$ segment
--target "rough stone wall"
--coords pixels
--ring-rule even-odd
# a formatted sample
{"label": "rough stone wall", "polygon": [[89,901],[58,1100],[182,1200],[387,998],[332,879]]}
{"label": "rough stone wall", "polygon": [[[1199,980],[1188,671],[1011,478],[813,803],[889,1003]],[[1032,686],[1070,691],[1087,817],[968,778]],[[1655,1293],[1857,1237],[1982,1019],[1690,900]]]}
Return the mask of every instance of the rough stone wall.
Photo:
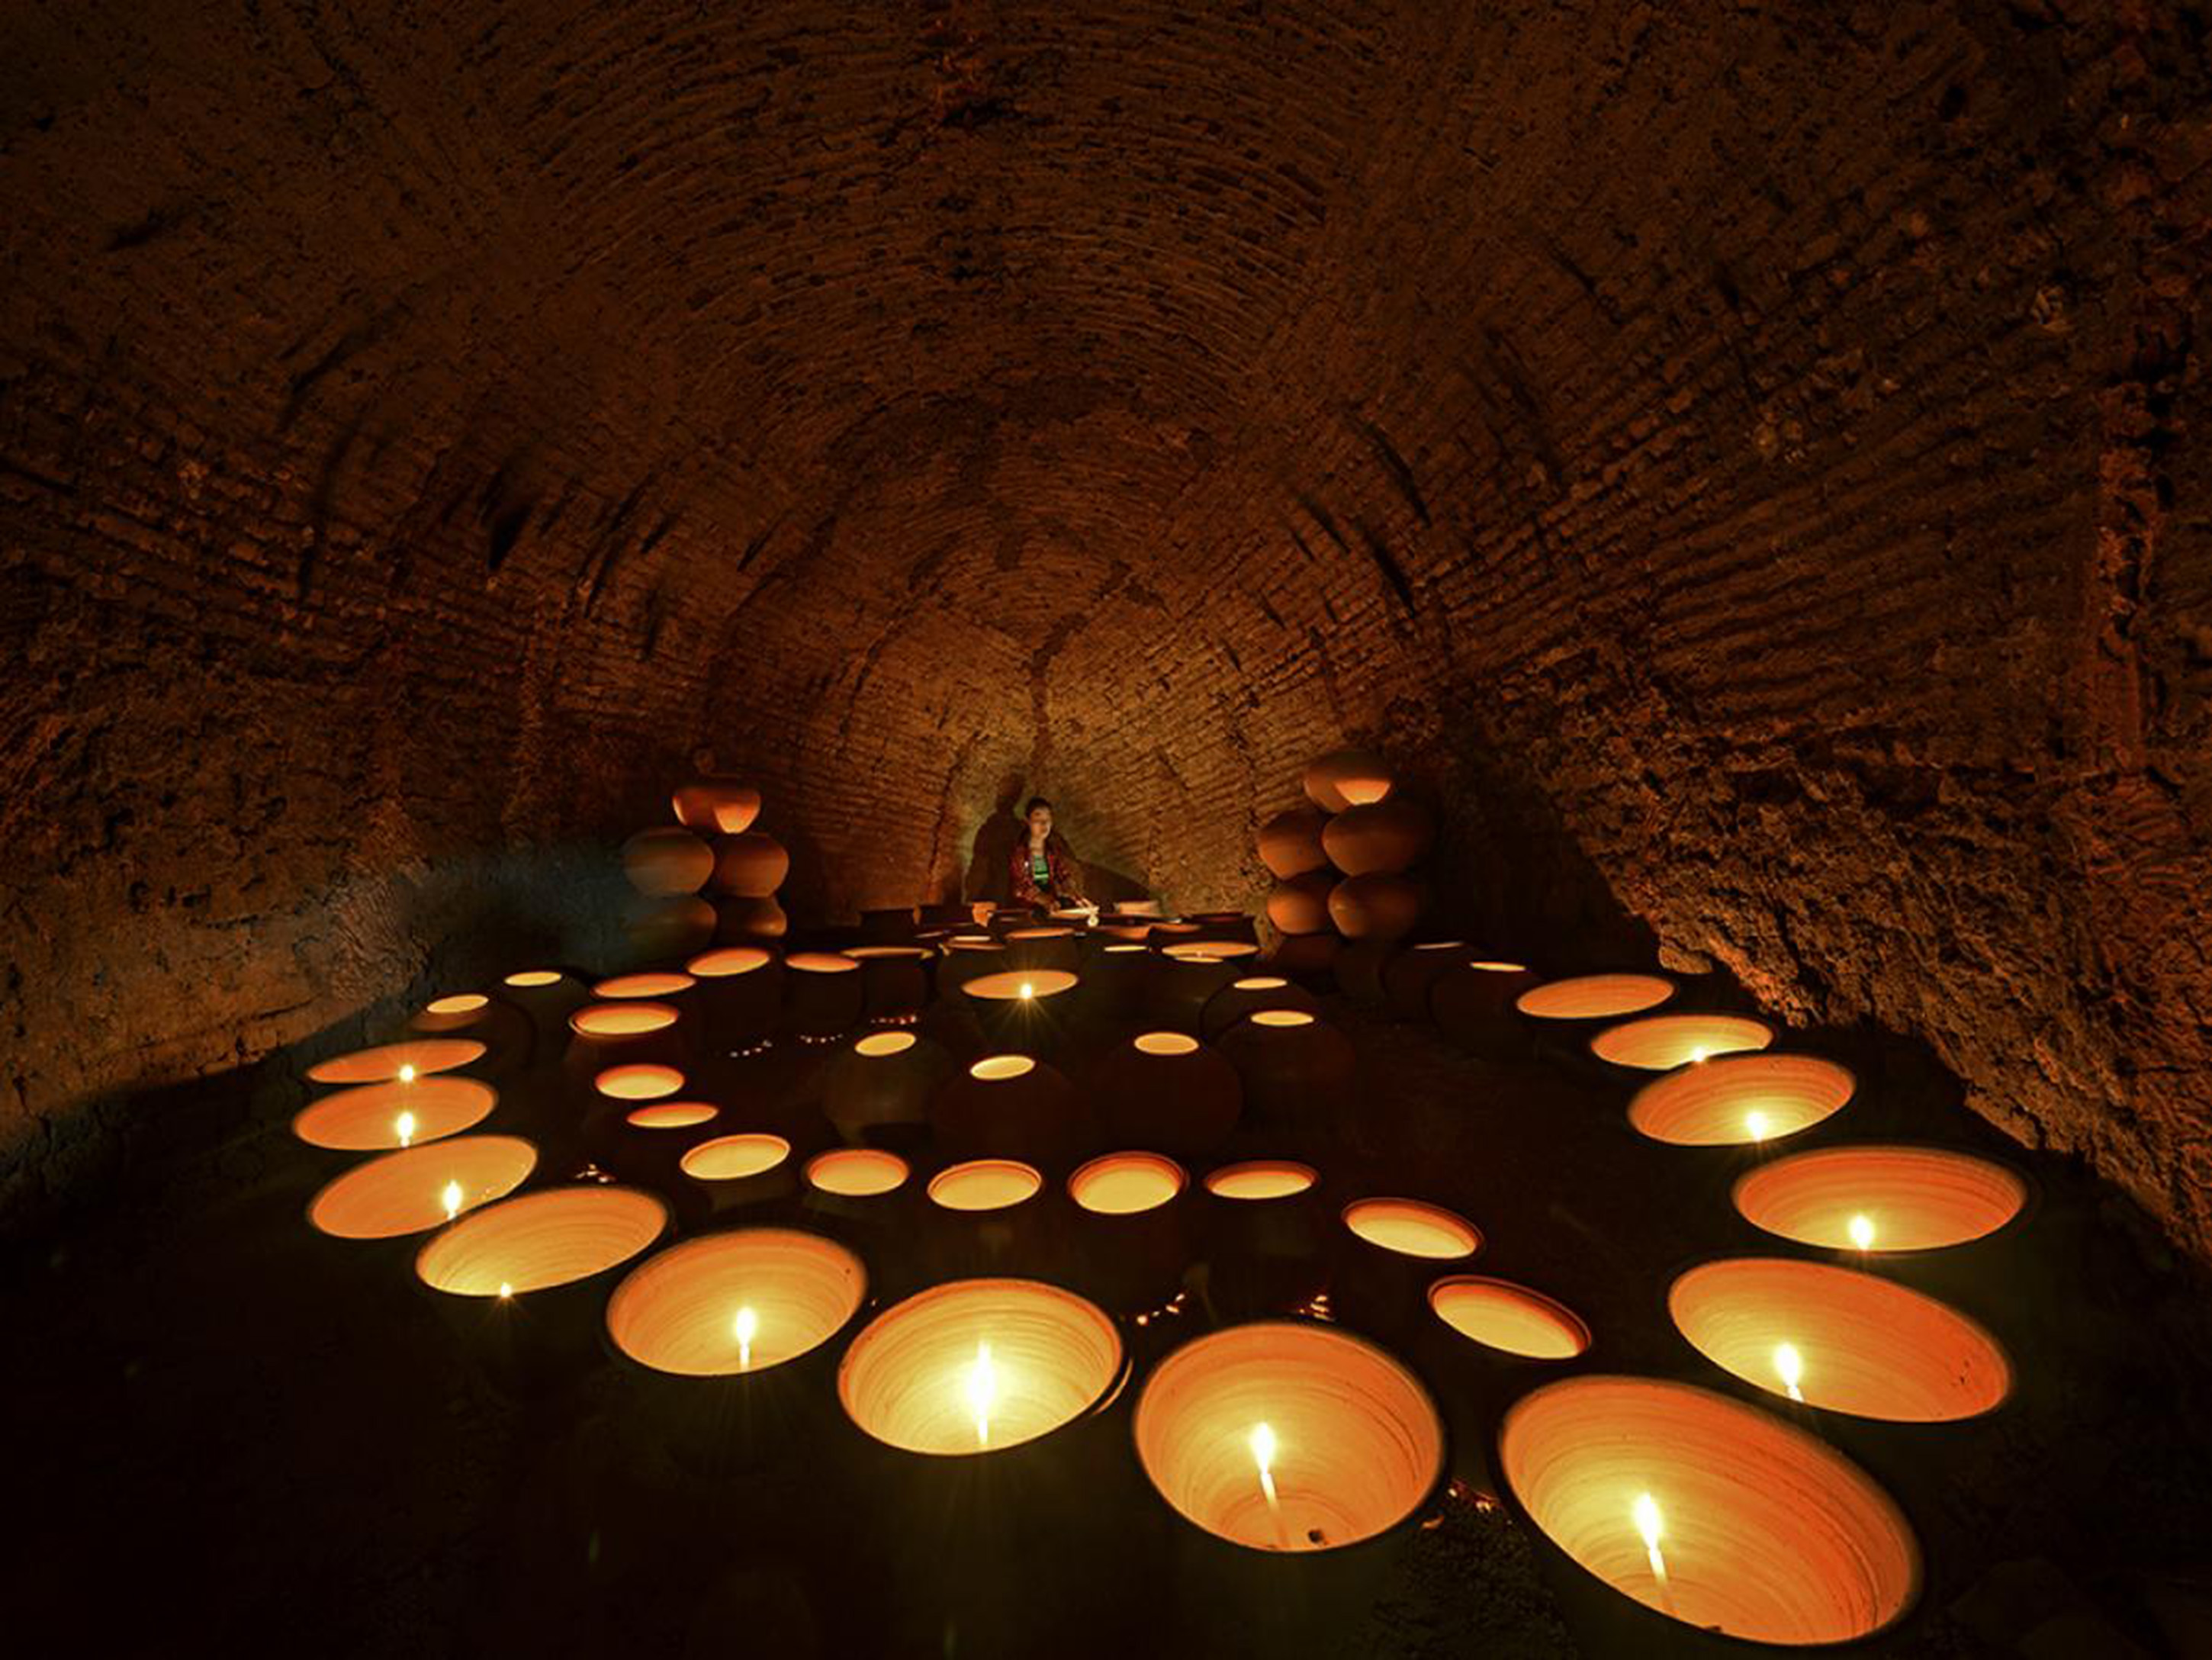
{"label": "rough stone wall", "polygon": [[507,906],[553,905],[584,852],[648,812],[695,742],[761,774],[803,903],[842,910],[957,885],[976,824],[1014,789],[1054,794],[1080,850],[1194,903],[1256,898],[1249,835],[1315,750],[1361,736],[1403,757],[1453,824],[1450,899],[1535,949],[1605,901],[1642,918],[1678,959],[1716,958],[1793,1018],[1875,1020],[1927,1037],[2015,1134],[2085,1152],[2200,1252],[2212,1250],[2207,742],[2212,629],[2197,321],[2212,173],[2203,5],[2096,0],[1828,6],[951,4],[385,8],[73,1],[0,21],[0,824],[13,856],[0,910],[5,1202],[66,1183],[90,1103],[264,1054],[416,977],[503,870]]}

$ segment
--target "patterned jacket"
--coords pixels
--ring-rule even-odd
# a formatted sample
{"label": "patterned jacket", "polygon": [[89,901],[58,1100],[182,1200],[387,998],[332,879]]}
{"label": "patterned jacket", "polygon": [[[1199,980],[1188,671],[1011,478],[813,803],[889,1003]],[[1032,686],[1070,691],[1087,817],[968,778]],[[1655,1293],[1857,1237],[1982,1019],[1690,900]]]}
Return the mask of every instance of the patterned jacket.
{"label": "patterned jacket", "polygon": [[1010,884],[1012,903],[1039,906],[1073,904],[1082,899],[1080,868],[1056,832],[1048,838],[1044,849],[1051,890],[1049,895],[1041,891],[1032,878],[1030,842],[1026,834],[1019,837],[1010,856]]}

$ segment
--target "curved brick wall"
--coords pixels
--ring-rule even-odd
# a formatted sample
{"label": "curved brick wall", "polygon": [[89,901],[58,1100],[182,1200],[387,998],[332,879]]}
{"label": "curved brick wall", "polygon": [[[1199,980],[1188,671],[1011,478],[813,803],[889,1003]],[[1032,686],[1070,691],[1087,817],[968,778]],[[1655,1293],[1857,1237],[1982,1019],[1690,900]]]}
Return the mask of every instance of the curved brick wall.
{"label": "curved brick wall", "polygon": [[2015,1134],[2084,1151],[2199,1251],[2212,1246],[2207,735],[2212,630],[2196,289],[2212,190],[2201,9],[2069,1],[1728,11],[1648,7],[1014,5],[437,7],[399,24],[340,7],[81,3],[0,23],[0,640],[3,1203],[15,1212],[67,1185],[105,1098],[249,1061],[404,985],[490,904],[573,940],[574,875],[653,805],[695,742],[756,770],[798,855],[794,900],[843,909],[956,883],[978,820],[1010,789],[1050,790],[1083,849],[1197,903],[1257,897],[1248,836],[1313,751],[1351,737],[1384,743],[1447,803],[1451,898],[1501,933],[1543,935],[1620,905],[1683,962],[1714,958],[1794,1018],[1875,1020],[1926,1037]]}

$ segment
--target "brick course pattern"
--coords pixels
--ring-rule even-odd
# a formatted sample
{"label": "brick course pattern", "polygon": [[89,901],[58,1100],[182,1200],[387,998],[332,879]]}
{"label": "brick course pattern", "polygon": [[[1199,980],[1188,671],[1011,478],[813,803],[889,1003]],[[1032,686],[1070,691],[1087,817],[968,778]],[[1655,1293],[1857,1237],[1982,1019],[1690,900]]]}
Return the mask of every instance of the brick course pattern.
{"label": "brick course pattern", "polygon": [[2199,1254],[2212,1252],[2212,587],[2199,332],[2212,161],[2202,4],[2064,0],[1783,7],[1037,4],[337,8],[78,1],[0,21],[0,817],[12,868],[0,902],[0,1209],[21,1214],[69,1184],[103,1099],[255,1059],[421,976],[437,936],[650,818],[696,742],[755,773],[794,860],[788,903],[846,911],[956,886],[982,817],[1032,785],[1054,794],[1077,848],[1194,905],[1259,903],[1252,835],[1314,753],[1352,739],[1385,747],[1439,803],[1454,904],[1533,949],[1620,907],[1682,961],[1717,960],[1793,1020],[1871,1018],[1929,1041],[1984,1112],[2027,1141],[2081,1151]]}

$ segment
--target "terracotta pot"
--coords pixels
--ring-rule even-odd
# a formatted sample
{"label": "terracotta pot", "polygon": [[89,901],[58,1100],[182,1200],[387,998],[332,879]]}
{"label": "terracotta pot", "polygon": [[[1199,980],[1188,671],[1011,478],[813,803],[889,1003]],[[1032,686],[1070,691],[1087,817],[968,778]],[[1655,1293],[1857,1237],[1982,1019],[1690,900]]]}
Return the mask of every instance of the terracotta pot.
{"label": "terracotta pot", "polygon": [[1384,800],[1350,808],[1329,820],[1322,833],[1323,846],[1331,862],[1347,876],[1402,873],[1427,853],[1434,841],[1434,820],[1426,808],[1399,794]]}
{"label": "terracotta pot", "polygon": [[1138,1315],[1162,1309],[1180,1293],[1189,1253],[1183,1216],[1188,1174],[1176,1161],[1148,1151],[1128,1151],[1103,1155],[1079,1166],[1067,1180],[1073,1225],[1070,1263],[1080,1289],[1117,1314]]}
{"label": "terracotta pot", "polygon": [[1285,1312],[1306,1304],[1325,1287],[1327,1274],[1322,1213],[1318,1194],[1318,1173],[1313,1167],[1294,1160],[1244,1161],[1213,1170],[1204,1179],[1203,1235],[1207,1262],[1206,1295],[1224,1320]]}
{"label": "terracotta pot", "polygon": [[652,1001],[677,1010],[681,1028],[688,1034],[696,1034],[704,1018],[704,1006],[695,977],[684,970],[651,970],[605,977],[592,984],[592,999],[599,1002]]}
{"label": "terracotta pot", "polygon": [[621,858],[626,879],[639,894],[648,897],[696,895],[714,873],[715,856],[704,841],[686,828],[660,827],[641,830],[630,837],[622,845]]}
{"label": "terracotta pot", "polygon": [[1776,1140],[1813,1127],[1841,1109],[1855,1093],[1856,1078],[1847,1068],[1822,1058],[1791,1054],[1749,1054],[1727,1056],[1676,1069],[1645,1085],[1631,1099],[1626,1114],[1632,1128],[1653,1140],[1686,1146],[1751,1146]]}
{"label": "terracotta pot", "polygon": [[1434,1383],[1450,1426],[1455,1476],[1484,1493],[1496,1493],[1499,1479],[1491,1460],[1497,1425],[1505,1408],[1534,1385],[1581,1364],[1595,1341],[1589,1324],[1565,1304],[1528,1286],[1482,1274],[1449,1274],[1433,1281],[1425,1296],[1429,1316],[1408,1357]]}
{"label": "terracotta pot", "polygon": [[885,1298],[902,1295],[921,1282],[922,1269],[915,1242],[916,1189],[910,1163],[899,1153],[878,1147],[841,1147],[817,1155],[803,1166],[800,1211],[808,1226],[857,1250],[868,1264],[873,1292]]}
{"label": "terracotta pot", "polygon": [[1146,1019],[1156,1025],[1194,1034],[1199,1031],[1204,1009],[1212,996],[1246,973],[1246,963],[1257,953],[1249,946],[1227,956],[1230,946],[1200,945],[1170,946],[1155,965],[1147,985],[1144,1008]]}
{"label": "terracotta pot", "polygon": [[1000,1274],[1050,1274],[1059,1264],[1053,1233],[1053,1207],[1043,1174],[1035,1165],[1012,1158],[985,1158],[951,1164],[931,1179],[925,1189],[923,1253],[937,1278]]}
{"label": "terracotta pot", "polygon": [[726,1130],[720,1108],[713,1102],[684,1097],[680,1091],[650,1100],[615,1100],[587,1121],[584,1133],[585,1148],[591,1160],[626,1183],[669,1195],[678,1191],[681,1159],[693,1146]]}
{"label": "terracotta pot", "polygon": [[1443,1035],[1461,1049],[1492,1061],[1509,1061],[1526,1055],[1529,1047],[1528,1028],[1516,1017],[1514,1000],[1537,984],[1539,977],[1525,965],[1503,959],[1462,960],[1434,983],[1428,994],[1431,1011]]}
{"label": "terracotta pot", "polygon": [[1462,939],[1413,943],[1385,962],[1382,976],[1382,988],[1393,1015],[1400,1020],[1423,1022],[1431,1019],[1431,999],[1434,986],[1476,956]]}
{"label": "terracotta pot", "polygon": [[1553,1383],[1532,1391],[1507,1412],[1498,1438],[1499,1468],[1512,1500],[1572,1567],[1612,1588],[1617,1597],[1594,1597],[1574,1573],[1559,1574],[1563,1608],[1589,1652],[1656,1652],[1674,1643],[1662,1619],[1741,1641],[1796,1646],[1863,1639],[1893,1624],[1914,1602],[1922,1583],[1919,1552],[1909,1524],[1889,1496],[1855,1464],[1801,1429],[1769,1413],[1699,1388],[1654,1379],[1595,1374]]}
{"label": "terracotta pot", "polygon": [[1314,996],[1281,976],[1272,974],[1248,974],[1217,991],[1207,1001],[1201,1014],[1201,1034],[1209,1043],[1251,1014],[1264,1009],[1291,1009],[1318,1015],[1321,1005]]}
{"label": "terracotta pot", "polygon": [[1353,1201],[1341,1208],[1331,1243],[1330,1298],[1333,1313],[1340,1320],[1396,1342],[1409,1339],[1427,1317],[1427,1290],[1439,1274],[1462,1268],[1483,1246],[1483,1234],[1470,1220],[1441,1206],[1405,1197],[1372,1196]]}
{"label": "terracotta pot", "polygon": [[1733,1192],[1735,1207],[1751,1224],[1773,1235],[1810,1246],[1870,1256],[1948,1250],[1984,1240],[2006,1228],[2022,1214],[2029,1195],[2026,1182],[2005,1166],[1962,1152],[1933,1146],[1887,1144],[1832,1146],[1778,1158],[1739,1177]]}
{"label": "terracotta pot", "polygon": [[1057,1070],[1026,1055],[999,1055],[981,1060],[948,1079],[934,1096],[931,1113],[938,1146],[946,1157],[959,1159],[990,1157],[1022,1160],[1054,1176],[1065,1173],[1091,1146],[1094,1139],[1087,1112],[1073,1085]]}
{"label": "terracotta pot", "polygon": [[587,1003],[570,1015],[570,1040],[563,1058],[563,1068],[574,1083],[586,1084],[601,1071],[627,1062],[655,1062],[683,1069],[690,1063],[692,1050],[677,1008],[653,1000]]}
{"label": "terracotta pot", "polygon": [[785,958],[787,997],[786,1024],[802,1038],[828,1041],[859,1025],[865,1007],[865,985],[859,962],[840,952],[799,952]]}
{"label": "terracotta pot", "polygon": [[1395,779],[1391,768],[1381,757],[1364,750],[1347,749],[1323,756],[1308,766],[1301,781],[1307,797],[1328,814],[1341,813],[1355,806],[1381,802],[1390,794]]}
{"label": "terracotta pot", "polygon": [[720,837],[716,843],[713,884],[717,892],[736,897],[763,898],[774,896],[787,875],[790,863],[788,853],[776,839],[760,830],[749,830],[742,834]]}
{"label": "terracotta pot", "polygon": [[526,1069],[534,1061],[535,1031],[529,1016],[511,1002],[480,993],[462,993],[434,999],[408,1020],[410,1032],[422,1036],[470,1038],[483,1043],[485,1053],[470,1069],[483,1077],[502,1078]]}
{"label": "terracotta pot", "polygon": [[1106,1018],[1134,1018],[1145,1006],[1152,977],[1163,959],[1141,943],[1110,938],[1085,940],[1079,995],[1086,1011]]}
{"label": "terracotta pot", "polygon": [[1000,936],[1006,948],[1006,968],[1010,970],[1048,970],[1073,974],[1080,968],[1081,944],[1073,928],[1056,924],[1014,927]]}
{"label": "terracotta pot", "polygon": [[936,1043],[904,1031],[871,1033],[842,1048],[823,1069],[823,1114],[848,1146],[879,1145],[911,1149],[927,1134],[930,1099],[954,1071],[951,1056]]}
{"label": "terracotta pot", "polygon": [[678,1196],[678,1207],[690,1226],[710,1218],[726,1218],[735,1212],[758,1210],[791,1198],[797,1192],[797,1173],[792,1141],[783,1135],[766,1131],[745,1131],[714,1136],[697,1142],[685,1152],[678,1164],[685,1185]]}
{"label": "terracotta pot", "polygon": [[720,944],[729,945],[780,939],[788,932],[788,918],[775,897],[738,897],[719,895],[712,903],[716,917],[715,939]]}
{"label": "terracotta pot", "polygon": [[1260,959],[1260,966],[1272,973],[1316,982],[1333,980],[1334,962],[1345,942],[1333,933],[1282,937]]}
{"label": "terracotta pot", "polygon": [[1011,965],[1004,944],[987,936],[956,935],[942,942],[933,974],[936,994],[940,1000],[954,997],[968,980],[1005,972]]}
{"label": "terracotta pot", "polygon": [[1670,1000],[1677,992],[1674,981],[1652,974],[1606,973],[1550,981],[1533,987],[1517,997],[1515,1006],[1521,1014],[1540,1025],[1572,1027],[1580,1023],[1614,1021],[1655,1008]]}
{"label": "terracotta pot", "polygon": [[781,1017],[784,977],[781,962],[769,948],[756,946],[723,946],[688,959],[685,970],[696,980],[703,1024],[712,1043],[726,1050],[747,1048],[761,1043],[774,1032]]}
{"label": "terracotta pot", "polygon": [[319,1234],[353,1242],[393,1239],[442,1227],[458,1215],[501,1198],[520,1186],[537,1167],[538,1151],[529,1140],[504,1135],[465,1134],[384,1154],[357,1164],[321,1188],[307,1206],[307,1221]]}
{"label": "terracotta pot", "polygon": [[1243,911],[1224,910],[1194,913],[1184,920],[1196,925],[1197,931],[1190,943],[1246,945],[1257,951],[1257,934],[1254,916]]}
{"label": "terracotta pot", "polygon": [[1387,1005],[1383,977],[1389,963],[1401,949],[1394,939],[1358,939],[1346,945],[1335,956],[1333,972],[1338,988],[1348,1000],[1364,1009],[1380,1010]]}
{"label": "terracotta pot", "polygon": [[533,1392],[565,1382],[604,1359],[599,1328],[609,1292],[631,1263],[665,1236],[670,1212],[659,1197],[631,1188],[589,1184],[544,1189],[501,1201],[469,1214],[430,1238],[416,1256],[415,1274],[460,1336],[465,1350],[496,1386]]}
{"label": "terracotta pot", "polygon": [[992,1048],[1034,1055],[1046,1055],[1056,1052],[1073,1018],[1079,979],[1073,972],[1046,969],[1009,970],[966,979],[960,988],[961,999]]}
{"label": "terracotta pot", "polygon": [[1376,873],[1350,876],[1333,889],[1328,901],[1330,915],[1338,931],[1348,939],[1396,939],[1413,931],[1427,901],[1424,885],[1401,875]]}
{"label": "terracotta pot", "polygon": [[1087,1091],[1103,1137],[1109,1145],[1162,1152],[1186,1160],[1202,1160],[1218,1152],[1235,1129],[1242,1107],[1242,1084],[1236,1068],[1217,1051],[1182,1032],[1158,1031],[1144,1034],[1107,1052],[1086,1079]]}
{"label": "terracotta pot", "polygon": [[473,1068],[482,1063],[487,1053],[484,1043],[473,1038],[422,1037],[376,1046],[326,1058],[310,1066],[306,1074],[310,1082],[328,1085],[354,1085],[407,1079]]}
{"label": "terracotta pot", "polygon": [[1593,1057],[1626,1075],[1639,1076],[1705,1061],[1712,1056],[1765,1049],[1774,1041],[1774,1029],[1764,1021],[1738,1015],[1703,1013],[1652,1016],[1606,1027],[1589,1038],[1589,1049]]}
{"label": "terracotta pot", "polygon": [[678,959],[702,949],[714,939],[718,920],[714,908],[702,898],[688,895],[655,897],[638,897],[624,908],[623,927],[630,961],[640,964]]}
{"label": "terracotta pot", "polygon": [[927,1000],[929,986],[927,967],[933,953],[920,945],[878,944],[850,946],[844,954],[861,964],[865,1018],[872,1021],[906,1019],[916,1015]]}
{"label": "terracotta pot", "polygon": [[1224,1033],[1218,1047],[1236,1067],[1244,1085],[1244,1124],[1258,1132],[1281,1136],[1292,1146],[1314,1147],[1332,1138],[1349,1109],[1357,1074],[1357,1057],[1350,1040],[1340,1030],[1299,1010],[1270,1010],[1256,1012]]}
{"label": "terracotta pot", "polygon": [[492,1085],[471,1078],[446,1074],[358,1085],[325,1095],[295,1116],[290,1126],[295,1137],[311,1146],[345,1153],[389,1151],[435,1142],[476,1128],[491,1114],[499,1099]]}
{"label": "terracotta pot", "polygon": [[1282,812],[1263,823],[1258,833],[1258,852],[1263,864],[1279,880],[1286,882],[1307,873],[1323,871],[1328,862],[1322,838],[1326,818],[1321,812],[1302,808]]}
{"label": "terracotta pot", "polygon": [[701,780],[684,785],[675,792],[672,804],[678,824],[705,833],[733,836],[747,831],[760,811],[763,800],[757,789],[728,781]]}
{"label": "terracotta pot", "polygon": [[500,997],[526,1015],[532,1029],[532,1061],[535,1065],[560,1052],[568,1039],[568,1017],[591,998],[580,978],[556,969],[530,969],[507,974],[501,983]]}
{"label": "terracotta pot", "polygon": [[1334,873],[1323,867],[1279,881],[1269,895],[1266,909],[1270,921],[1279,933],[1287,935],[1307,935],[1332,928],[1328,899],[1339,879]]}

